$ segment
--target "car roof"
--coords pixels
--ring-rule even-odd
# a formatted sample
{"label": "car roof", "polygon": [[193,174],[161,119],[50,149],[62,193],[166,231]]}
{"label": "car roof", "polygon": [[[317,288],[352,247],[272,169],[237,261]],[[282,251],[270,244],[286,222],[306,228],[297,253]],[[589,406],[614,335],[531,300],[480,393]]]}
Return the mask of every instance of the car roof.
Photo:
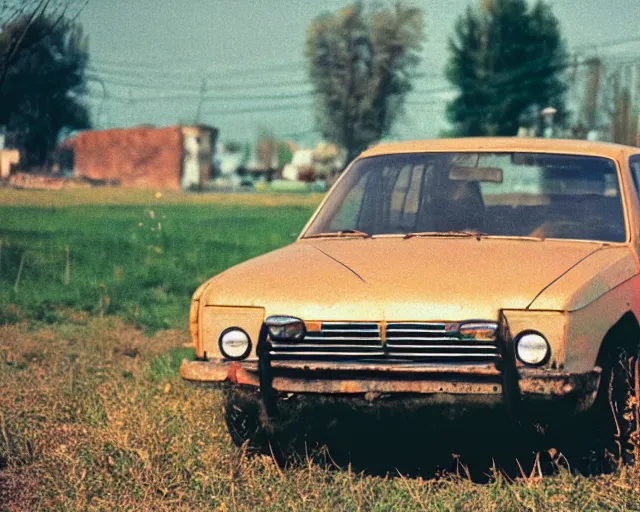
{"label": "car roof", "polygon": [[576,140],[512,137],[481,137],[477,138],[458,138],[423,140],[377,144],[361,153],[360,158],[393,154],[432,152],[528,152],[557,153],[598,156],[614,158],[627,158],[634,154],[640,154],[640,147],[627,146],[603,142]]}

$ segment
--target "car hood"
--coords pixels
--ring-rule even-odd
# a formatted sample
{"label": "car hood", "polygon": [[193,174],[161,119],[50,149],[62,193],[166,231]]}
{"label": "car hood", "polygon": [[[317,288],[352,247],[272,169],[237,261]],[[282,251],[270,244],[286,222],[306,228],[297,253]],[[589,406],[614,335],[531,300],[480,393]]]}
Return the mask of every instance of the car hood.
{"label": "car hood", "polygon": [[303,240],[234,267],[213,278],[204,289],[202,300],[205,305],[264,307],[266,314],[288,314],[308,320],[342,321],[351,320],[390,320],[394,321],[496,319],[500,309],[525,309],[543,292],[570,270],[602,250],[602,244],[552,240],[542,241],[482,238],[448,238],[387,238]]}

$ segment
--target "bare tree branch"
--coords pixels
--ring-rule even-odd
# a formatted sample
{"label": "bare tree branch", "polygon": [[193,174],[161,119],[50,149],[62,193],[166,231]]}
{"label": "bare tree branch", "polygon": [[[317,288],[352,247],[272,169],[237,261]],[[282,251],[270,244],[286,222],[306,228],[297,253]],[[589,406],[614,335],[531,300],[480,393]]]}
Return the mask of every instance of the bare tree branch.
{"label": "bare tree branch", "polygon": [[29,30],[39,15],[41,16],[45,11],[51,0],[40,0],[40,1],[34,10],[29,14],[23,30],[19,37],[15,41],[11,41],[6,59],[4,59],[3,65],[0,74],[0,89],[5,81],[11,65],[15,59],[22,43]]}
{"label": "bare tree branch", "polygon": [[[55,21],[48,25],[46,30],[39,36],[38,40],[42,40],[54,31],[56,27],[66,19],[69,8],[80,0],[4,0],[0,5],[0,30],[15,23],[24,23],[24,27],[19,36],[8,42],[4,55],[0,57],[0,87],[1,89],[11,68],[18,56],[25,38],[37,20],[47,16],[55,16]],[[87,4],[89,0],[84,0],[74,14],[67,20],[72,24]]]}

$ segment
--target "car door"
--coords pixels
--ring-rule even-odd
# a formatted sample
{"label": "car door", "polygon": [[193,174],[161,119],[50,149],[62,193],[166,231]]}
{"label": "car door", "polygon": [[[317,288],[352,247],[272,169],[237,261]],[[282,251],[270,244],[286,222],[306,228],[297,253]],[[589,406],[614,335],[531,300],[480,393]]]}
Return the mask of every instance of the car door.
{"label": "car door", "polygon": [[[637,207],[640,202],[640,154],[632,155],[629,159],[629,169],[634,183],[637,201],[636,201],[629,205],[629,214],[634,217],[632,225],[636,225],[636,231],[640,230],[640,212]],[[636,232],[635,234],[635,250],[638,257],[640,260],[640,233]]]}

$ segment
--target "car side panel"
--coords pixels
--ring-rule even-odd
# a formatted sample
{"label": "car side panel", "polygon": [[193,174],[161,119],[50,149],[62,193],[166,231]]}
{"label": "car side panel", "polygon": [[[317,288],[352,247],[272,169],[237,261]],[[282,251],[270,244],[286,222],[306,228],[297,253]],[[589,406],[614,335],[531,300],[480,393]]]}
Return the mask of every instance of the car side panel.
{"label": "car side panel", "polygon": [[543,290],[527,309],[536,310],[576,311],[583,308],[634,276],[638,273],[638,264],[633,250],[629,247],[603,247],[592,254],[570,270],[566,274]]}
{"label": "car side panel", "polygon": [[602,342],[610,328],[616,324],[626,313],[631,312],[640,319],[640,276],[636,275],[618,286],[583,308],[569,313],[567,335],[565,348],[566,352],[565,366],[566,370],[574,372],[586,372],[592,370],[595,366]]}

